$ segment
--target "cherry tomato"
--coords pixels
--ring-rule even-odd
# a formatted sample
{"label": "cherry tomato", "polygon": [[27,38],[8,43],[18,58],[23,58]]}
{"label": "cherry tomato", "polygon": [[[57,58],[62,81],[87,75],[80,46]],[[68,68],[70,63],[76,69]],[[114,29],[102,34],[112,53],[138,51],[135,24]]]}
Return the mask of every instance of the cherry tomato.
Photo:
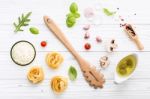
{"label": "cherry tomato", "polygon": [[41,44],[42,47],[46,47],[47,43],[46,41],[42,41]]}
{"label": "cherry tomato", "polygon": [[88,50],[92,47],[91,46],[90,43],[86,43],[84,46],[85,49]]}

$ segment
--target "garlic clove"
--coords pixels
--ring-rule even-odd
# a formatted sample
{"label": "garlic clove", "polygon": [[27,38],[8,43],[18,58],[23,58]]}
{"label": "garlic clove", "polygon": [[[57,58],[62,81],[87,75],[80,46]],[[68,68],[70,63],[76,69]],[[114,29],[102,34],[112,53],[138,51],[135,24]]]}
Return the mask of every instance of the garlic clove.
{"label": "garlic clove", "polygon": [[89,30],[90,28],[90,24],[88,24],[84,26],[83,29],[84,30]]}

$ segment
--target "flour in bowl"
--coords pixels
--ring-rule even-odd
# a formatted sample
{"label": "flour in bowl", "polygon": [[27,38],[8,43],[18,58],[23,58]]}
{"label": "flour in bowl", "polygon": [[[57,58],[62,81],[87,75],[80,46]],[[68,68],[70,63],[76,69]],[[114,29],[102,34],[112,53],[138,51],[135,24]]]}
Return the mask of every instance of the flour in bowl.
{"label": "flour in bowl", "polygon": [[34,46],[30,43],[26,41],[20,41],[16,43],[15,43],[11,50],[11,56],[13,61],[17,64],[23,66],[30,64],[34,59],[36,54]]}

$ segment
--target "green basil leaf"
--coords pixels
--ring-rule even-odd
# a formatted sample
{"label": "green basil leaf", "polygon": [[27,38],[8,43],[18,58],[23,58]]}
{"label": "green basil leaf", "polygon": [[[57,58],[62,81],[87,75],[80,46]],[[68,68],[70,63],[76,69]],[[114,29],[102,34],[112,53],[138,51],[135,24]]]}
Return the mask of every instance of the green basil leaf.
{"label": "green basil leaf", "polygon": [[79,18],[80,16],[80,14],[79,13],[75,13],[73,14],[75,18]]}
{"label": "green basil leaf", "polygon": [[66,15],[68,17],[66,18],[74,17],[74,14],[72,13],[70,13]]}
{"label": "green basil leaf", "polygon": [[78,7],[76,3],[74,1],[70,6],[70,12],[75,13],[78,11]]}
{"label": "green basil leaf", "polygon": [[65,16],[69,17],[73,17],[78,18],[80,17],[80,14],[77,12],[75,13],[70,13]]}
{"label": "green basil leaf", "polygon": [[66,21],[67,26],[69,27],[73,27],[75,23],[76,22],[72,23],[68,21]]}
{"label": "green basil leaf", "polygon": [[68,17],[68,19],[67,20],[72,23],[75,23],[76,22],[76,18],[74,16],[72,17]]}
{"label": "green basil leaf", "polygon": [[77,70],[72,66],[70,66],[68,73],[70,80],[74,81],[75,79],[76,81],[77,75]]}
{"label": "green basil leaf", "polygon": [[74,25],[76,22],[76,18],[74,17],[67,17],[66,23],[68,27],[70,27],[74,26]]}
{"label": "green basil leaf", "polygon": [[37,28],[33,27],[32,27],[29,29],[32,34],[39,34],[39,30]]}
{"label": "green basil leaf", "polygon": [[103,8],[103,12],[108,16],[111,16],[115,14],[117,12],[112,12],[107,9],[108,8]]}

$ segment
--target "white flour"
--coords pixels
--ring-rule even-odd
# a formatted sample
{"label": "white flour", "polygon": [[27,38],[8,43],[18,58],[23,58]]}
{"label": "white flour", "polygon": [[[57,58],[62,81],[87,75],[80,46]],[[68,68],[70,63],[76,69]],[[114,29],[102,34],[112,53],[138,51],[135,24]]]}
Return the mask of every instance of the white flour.
{"label": "white flour", "polygon": [[16,63],[23,64],[28,64],[29,63],[34,59],[35,53],[34,49],[32,45],[26,42],[22,42],[18,43],[13,47],[12,52],[12,57]]}

